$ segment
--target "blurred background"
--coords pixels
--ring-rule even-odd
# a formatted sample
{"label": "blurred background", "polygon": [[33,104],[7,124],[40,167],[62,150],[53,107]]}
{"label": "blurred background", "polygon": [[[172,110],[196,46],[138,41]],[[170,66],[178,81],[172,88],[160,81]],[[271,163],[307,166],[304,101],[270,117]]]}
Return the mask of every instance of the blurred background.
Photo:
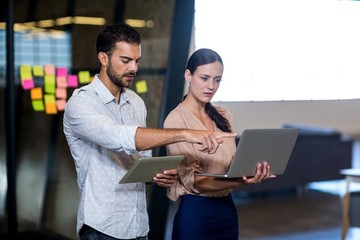
{"label": "blurred background", "polygon": [[[0,2],[0,98],[0,157],[0,239],[5,239],[14,234],[23,239],[76,239],[76,216],[79,197],[77,188],[75,167],[62,130],[63,107],[74,89],[88,83],[98,71],[95,43],[97,35],[106,25],[124,21],[135,27],[142,34],[142,57],[138,74],[132,87],[144,100],[148,109],[148,127],[161,127],[165,115],[179,103],[186,88],[183,73],[188,54],[200,47],[210,47],[226,56],[230,55],[221,46],[235,47],[241,43],[233,40],[232,34],[236,34],[245,39],[250,34],[242,35],[239,22],[223,22],[220,16],[232,9],[231,14],[243,13],[245,6],[235,4],[248,1],[211,0],[211,4],[215,9],[206,8],[206,0],[104,0],[100,2],[92,0],[5,0]],[[287,235],[282,239],[291,239],[292,235],[311,238],[307,231],[315,231],[314,239],[340,239],[342,222],[342,198],[345,193],[345,176],[339,173],[342,168],[359,168],[360,100],[345,75],[339,75],[336,80],[342,87],[339,92],[350,92],[349,97],[336,97],[325,99],[308,98],[260,100],[248,99],[216,99],[215,103],[228,108],[233,114],[235,121],[235,131],[240,134],[245,128],[297,127],[301,128],[301,136],[292,156],[287,174],[273,182],[259,186],[236,190],[234,195],[239,208],[241,239],[281,239],[282,232]],[[151,230],[150,239],[168,239],[176,203],[168,202],[163,190],[151,185],[147,188]],[[274,79],[254,89],[282,92],[281,84],[296,86],[302,85],[301,92],[316,91],[326,92],[332,86],[332,81],[318,84],[312,79],[289,79],[279,85]],[[237,91],[233,95],[256,95],[243,90],[242,85],[234,84],[250,74],[241,72],[241,67],[246,61],[236,58],[224,58],[225,69],[234,81],[224,80]],[[56,77],[73,77],[74,82],[63,87],[58,81],[55,86],[47,84],[48,70],[52,68]],[[264,9],[273,12],[264,1],[256,1],[257,11],[253,12],[260,20],[258,27],[266,21]],[[349,2],[357,4],[345,7],[360,14],[360,1],[321,1],[314,2]],[[266,211],[260,206],[278,206],[281,202],[281,214]],[[300,222],[290,224],[295,209]],[[203,33],[199,18],[207,25],[207,32]],[[154,149],[154,155],[164,155],[164,149]],[[282,218],[270,220],[266,225],[260,219],[268,219],[276,216]],[[350,60],[356,66],[360,55]],[[338,46],[332,45],[328,49],[335,47],[341,51],[343,44]],[[37,95],[34,89],[41,89],[41,95]],[[320,90],[313,90],[314,85],[320,85]],[[301,73],[301,66],[293,71]],[[298,51],[306,47],[297,45]],[[201,6],[201,15],[196,15],[196,7],[200,13]],[[343,7],[331,5],[337,10]],[[284,24],[284,30],[292,26]],[[210,21],[219,22],[219,27]],[[359,19],[353,20],[360,25]],[[294,6],[289,3],[282,6]],[[280,22],[288,21],[284,17]]]}

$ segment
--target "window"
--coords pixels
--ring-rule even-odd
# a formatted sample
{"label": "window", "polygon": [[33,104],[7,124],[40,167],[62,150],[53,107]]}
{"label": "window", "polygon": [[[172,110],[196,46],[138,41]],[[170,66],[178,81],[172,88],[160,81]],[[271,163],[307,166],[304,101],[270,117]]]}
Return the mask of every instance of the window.
{"label": "window", "polygon": [[[54,34],[50,32],[35,33],[27,32],[14,32],[14,50],[15,72],[16,79],[19,77],[19,66],[24,64],[27,65],[38,65],[53,64],[57,67],[64,67],[71,68],[71,37],[69,33],[63,32]],[[6,30],[0,30],[0,79],[5,79],[6,69]]]}
{"label": "window", "polygon": [[195,49],[206,47],[216,50],[222,57],[224,62],[224,70],[223,81],[213,101],[255,101],[351,99],[359,98],[360,64],[360,1],[317,0],[195,0]]}

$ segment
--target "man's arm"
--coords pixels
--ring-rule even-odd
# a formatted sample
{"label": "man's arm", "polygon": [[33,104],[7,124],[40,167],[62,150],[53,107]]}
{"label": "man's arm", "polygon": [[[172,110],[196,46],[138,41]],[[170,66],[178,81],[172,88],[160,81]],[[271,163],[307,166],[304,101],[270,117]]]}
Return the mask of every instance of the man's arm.
{"label": "man's arm", "polygon": [[139,127],[136,132],[135,137],[135,144],[137,150],[143,150],[150,149],[169,144],[179,142],[186,141],[186,142],[199,144],[199,151],[211,153],[215,153],[219,145],[223,142],[222,138],[227,137],[235,137],[237,133],[231,133],[217,132],[197,130],[187,129],[166,129],[144,128]]}

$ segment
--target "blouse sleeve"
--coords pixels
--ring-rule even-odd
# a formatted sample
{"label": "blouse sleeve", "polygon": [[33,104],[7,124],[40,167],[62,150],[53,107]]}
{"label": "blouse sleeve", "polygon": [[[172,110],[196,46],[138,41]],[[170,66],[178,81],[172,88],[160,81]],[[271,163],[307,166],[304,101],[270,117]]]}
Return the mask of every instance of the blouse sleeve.
{"label": "blouse sleeve", "polygon": [[[187,193],[200,194],[194,187],[194,172],[202,172],[200,165],[200,160],[196,156],[194,145],[186,142],[177,142],[179,143],[170,144],[166,146],[167,151],[168,155],[184,155],[185,157],[183,161],[177,167],[179,179],[172,187],[168,189],[168,197],[174,201],[181,195]],[[164,124],[164,128],[188,128],[186,120],[179,112],[173,111],[168,116],[165,120]]]}

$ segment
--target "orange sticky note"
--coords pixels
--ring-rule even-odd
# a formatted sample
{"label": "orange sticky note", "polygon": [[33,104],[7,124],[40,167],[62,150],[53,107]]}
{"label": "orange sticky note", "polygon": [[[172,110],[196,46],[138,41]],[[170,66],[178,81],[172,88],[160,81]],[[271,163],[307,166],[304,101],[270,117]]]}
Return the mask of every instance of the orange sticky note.
{"label": "orange sticky note", "polygon": [[45,110],[47,114],[57,114],[57,108],[55,102],[51,103],[45,103]]}
{"label": "orange sticky note", "polygon": [[36,100],[44,98],[43,97],[42,88],[40,87],[36,87],[38,88],[34,88],[30,90],[31,98],[32,100]]}

